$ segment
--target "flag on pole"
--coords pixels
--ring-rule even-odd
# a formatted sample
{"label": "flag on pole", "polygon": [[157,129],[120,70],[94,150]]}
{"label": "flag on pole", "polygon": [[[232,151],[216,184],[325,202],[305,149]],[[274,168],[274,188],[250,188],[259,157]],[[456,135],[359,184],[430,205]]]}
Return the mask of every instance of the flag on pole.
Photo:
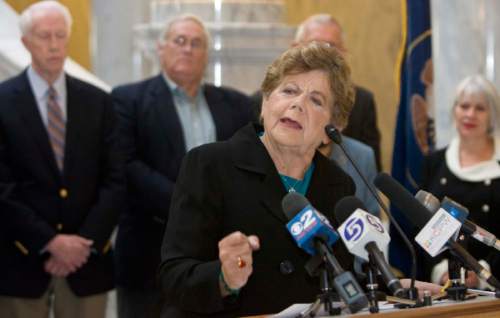
{"label": "flag on pole", "polygon": [[[396,127],[392,166],[392,176],[414,194],[417,189],[420,179],[420,172],[423,156],[434,148],[434,128],[432,94],[433,73],[432,68],[430,5],[428,0],[421,0],[417,1],[407,0],[402,2],[403,39],[398,61],[397,72],[400,96]],[[409,251],[395,230],[391,228],[391,244],[389,248],[389,257],[391,265],[402,271],[405,275],[409,276],[411,269],[411,260]],[[406,233],[412,233],[410,224],[406,219],[396,208],[392,207],[391,212]]]}

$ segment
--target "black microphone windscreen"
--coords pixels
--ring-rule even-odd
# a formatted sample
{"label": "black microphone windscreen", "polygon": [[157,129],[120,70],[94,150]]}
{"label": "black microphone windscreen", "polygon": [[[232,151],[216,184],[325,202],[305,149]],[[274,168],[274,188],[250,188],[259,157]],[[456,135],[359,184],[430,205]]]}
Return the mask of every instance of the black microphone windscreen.
{"label": "black microphone windscreen", "polygon": [[432,213],[423,206],[420,202],[416,200],[412,194],[388,174],[384,173],[379,173],[375,179],[374,183],[380,191],[386,195],[389,199],[406,217],[409,220],[419,229],[425,226],[432,216]]}
{"label": "black microphone windscreen", "polygon": [[290,220],[299,212],[306,206],[310,204],[306,197],[305,197],[299,193],[295,192],[288,192],[282,200],[282,207],[283,211],[289,220]]}
{"label": "black microphone windscreen", "polygon": [[337,144],[340,144],[342,141],[342,137],[339,131],[333,125],[329,124],[330,125],[325,126],[325,132],[329,138]]}
{"label": "black microphone windscreen", "polygon": [[335,212],[335,217],[338,223],[341,224],[358,208],[366,211],[366,208],[361,200],[354,196],[348,196],[343,198],[336,204],[334,214]]}

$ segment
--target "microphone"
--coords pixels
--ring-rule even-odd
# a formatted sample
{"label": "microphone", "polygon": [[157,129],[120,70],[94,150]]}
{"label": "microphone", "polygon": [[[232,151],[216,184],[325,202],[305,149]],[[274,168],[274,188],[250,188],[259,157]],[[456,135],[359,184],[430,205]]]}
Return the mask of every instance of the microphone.
{"label": "microphone", "polygon": [[328,137],[335,143],[339,145],[342,143],[342,138],[341,134],[333,125],[329,124],[325,127],[325,131]]}
{"label": "microphone", "polygon": [[282,199],[282,208],[289,221],[287,224],[287,228],[299,247],[304,250],[309,254],[314,255],[318,253],[315,245],[315,240],[319,238],[328,246],[332,246],[337,241],[339,237],[327,218],[322,214],[314,209],[306,198],[297,192],[290,192]]}
{"label": "microphone", "polygon": [[386,285],[393,294],[398,297],[402,297],[404,293],[403,287],[392,271],[390,266],[386,261],[383,253],[379,248],[387,246],[390,241],[390,237],[380,221],[377,217],[364,211],[365,207],[357,197],[352,196],[341,199],[335,207],[335,217],[341,226],[337,230],[350,253],[367,261],[372,261],[379,270]]}
{"label": "microphone", "polygon": [[[414,197],[420,202],[430,211],[434,214],[442,208],[461,223],[463,228],[463,223],[466,219],[469,213],[467,209],[457,203],[456,205],[451,200],[446,197],[444,198],[442,203],[434,196],[430,193],[420,189]],[[455,300],[465,300],[465,291],[466,287],[460,281],[462,264],[455,258],[453,258],[448,260],[448,271],[449,279],[452,283],[448,290],[448,293],[451,298]]]}
{"label": "microphone", "polygon": [[[334,274],[333,284],[340,297],[348,307],[352,314],[364,308],[368,305],[368,300],[355,278],[349,271],[344,271],[340,264],[333,254],[330,247],[329,242],[333,240],[333,243],[338,240],[338,235],[330,224],[327,218],[319,212],[314,209],[307,198],[296,192],[290,192],[282,199],[282,208],[289,221],[286,226],[292,236],[299,247],[310,254],[321,254],[326,264],[333,270]],[[311,246],[314,246],[311,253]]]}
{"label": "microphone", "polygon": [[414,247],[405,233],[389,211],[389,210],[377,194],[375,190],[371,184],[366,179],[355,162],[348,153],[344,147],[342,143],[342,138],[341,134],[333,125],[329,124],[330,125],[325,126],[325,132],[330,139],[337,144],[338,144],[345,156],[346,156],[353,166],[365,185],[376,200],[381,208],[386,214],[389,218],[390,221],[401,237],[410,252],[412,265],[411,270],[409,293],[408,295],[410,299],[418,299],[417,291],[415,287],[415,281],[417,272],[417,268],[416,253]]}
{"label": "microphone", "polygon": [[414,197],[425,206],[429,211],[433,212],[437,211],[440,206],[462,223],[462,231],[485,245],[493,247],[500,251],[500,242],[494,234],[466,219],[469,213],[468,209],[465,207],[445,196],[441,204],[435,196],[428,192],[420,189]]}
{"label": "microphone", "polygon": [[[375,180],[375,184],[404,214],[418,229],[422,229],[436,220],[431,220],[432,212],[426,208],[416,199],[406,189],[390,176],[384,173],[380,173]],[[446,244],[450,249],[451,253],[457,257],[462,263],[467,265],[472,270],[480,277],[491,285],[500,288],[500,284],[496,278],[480,264],[459,244],[452,239],[447,239]],[[431,244],[442,238],[436,235],[434,240]],[[446,229],[446,226],[441,226],[435,230],[439,230]],[[443,220],[446,217],[440,216]]]}

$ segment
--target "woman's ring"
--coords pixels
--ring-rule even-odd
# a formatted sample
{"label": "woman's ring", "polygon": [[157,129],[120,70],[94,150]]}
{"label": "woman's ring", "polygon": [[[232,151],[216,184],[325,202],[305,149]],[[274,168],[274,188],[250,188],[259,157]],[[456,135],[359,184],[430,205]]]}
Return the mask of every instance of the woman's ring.
{"label": "woman's ring", "polygon": [[244,268],[246,266],[246,262],[240,257],[242,256],[238,256],[237,260],[237,264],[238,268]]}

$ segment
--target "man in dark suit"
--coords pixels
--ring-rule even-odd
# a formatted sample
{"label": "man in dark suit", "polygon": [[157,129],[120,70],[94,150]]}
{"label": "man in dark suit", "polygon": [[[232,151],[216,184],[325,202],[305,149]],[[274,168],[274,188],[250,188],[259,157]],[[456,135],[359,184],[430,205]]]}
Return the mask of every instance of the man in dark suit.
{"label": "man in dark suit", "polygon": [[[355,102],[349,118],[348,124],[342,133],[366,144],[372,148],[375,154],[377,169],[381,171],[380,133],[377,126],[376,108],[373,93],[366,89],[356,85],[355,88]],[[347,51],[344,42],[343,30],[338,21],[328,14],[318,14],[309,17],[299,25],[292,45],[297,45],[314,41],[318,41],[325,42],[339,49],[344,55]],[[262,95],[258,92],[252,96],[254,109],[258,116],[262,101]]]}
{"label": "man in dark suit", "polygon": [[48,317],[52,298],[55,317],[105,317],[106,292],[114,287],[113,261],[109,242],[124,196],[123,160],[119,156],[114,127],[114,111],[111,97],[97,88],[65,74],[63,68],[71,25],[71,17],[67,8],[55,1],[43,1],[30,6],[21,15],[22,42],[31,54],[32,62],[28,69],[0,85],[0,188],[3,192],[0,202],[4,230],[0,234],[0,317]]}
{"label": "man in dark suit", "polygon": [[126,173],[129,193],[128,200],[129,209],[121,216],[116,245],[116,257],[119,317],[159,316],[162,301],[156,279],[156,271],[160,261],[160,249],[171,199],[181,162],[187,151],[202,144],[227,139],[237,130],[252,119],[250,100],[242,94],[230,89],[203,84],[202,80],[208,58],[208,34],[202,22],[194,16],[181,16],[173,19],[166,27],[159,41],[158,50],[163,73],[146,80],[116,88],[112,93],[119,116],[120,134],[123,138],[127,158]]}
{"label": "man in dark suit", "polygon": [[[355,86],[355,102],[349,118],[348,124],[342,133],[368,145],[374,150],[378,170],[381,170],[380,135],[377,125],[375,100],[372,93],[363,87]],[[341,26],[335,18],[328,14],[318,14],[309,17],[298,27],[295,38],[294,44],[307,43],[313,41],[320,41],[325,42],[339,49],[341,53],[345,54],[347,50],[345,46],[343,31]]]}

